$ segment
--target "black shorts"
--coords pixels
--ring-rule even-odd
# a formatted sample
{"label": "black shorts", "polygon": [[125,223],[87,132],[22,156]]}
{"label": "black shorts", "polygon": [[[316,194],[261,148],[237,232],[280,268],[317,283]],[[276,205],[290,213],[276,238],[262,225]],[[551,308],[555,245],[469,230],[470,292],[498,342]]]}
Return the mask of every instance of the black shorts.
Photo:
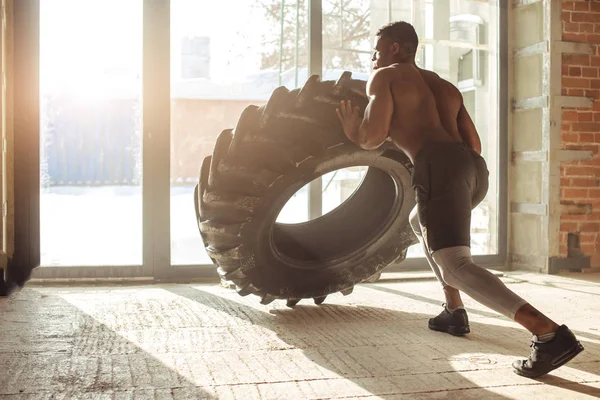
{"label": "black shorts", "polygon": [[423,236],[431,252],[448,247],[459,246],[470,246],[471,211],[483,200],[487,193],[489,185],[489,173],[485,160],[465,144],[460,142],[440,142],[431,144],[419,152],[415,159],[412,177],[412,186],[415,191],[419,218],[423,232]]}

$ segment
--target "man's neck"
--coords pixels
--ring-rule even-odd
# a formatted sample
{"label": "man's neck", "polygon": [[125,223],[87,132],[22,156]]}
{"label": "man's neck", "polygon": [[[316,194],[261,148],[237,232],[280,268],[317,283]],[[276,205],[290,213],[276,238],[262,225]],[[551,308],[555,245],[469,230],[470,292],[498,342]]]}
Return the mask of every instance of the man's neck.
{"label": "man's neck", "polygon": [[397,60],[396,59],[395,64],[407,65],[410,65],[418,68],[416,64],[416,62],[414,58],[413,59],[403,60]]}

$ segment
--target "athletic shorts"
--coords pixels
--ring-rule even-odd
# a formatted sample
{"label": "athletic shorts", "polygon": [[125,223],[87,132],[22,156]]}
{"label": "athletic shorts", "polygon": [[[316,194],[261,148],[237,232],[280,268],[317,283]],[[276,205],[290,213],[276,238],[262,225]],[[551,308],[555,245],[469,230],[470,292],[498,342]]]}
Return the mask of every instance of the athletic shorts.
{"label": "athletic shorts", "polygon": [[423,237],[427,242],[430,252],[449,247],[460,246],[470,246],[471,211],[483,200],[487,193],[489,185],[489,173],[485,160],[463,142],[437,142],[426,146],[416,155],[412,177],[412,186],[416,193],[416,198],[419,217],[423,232]]}

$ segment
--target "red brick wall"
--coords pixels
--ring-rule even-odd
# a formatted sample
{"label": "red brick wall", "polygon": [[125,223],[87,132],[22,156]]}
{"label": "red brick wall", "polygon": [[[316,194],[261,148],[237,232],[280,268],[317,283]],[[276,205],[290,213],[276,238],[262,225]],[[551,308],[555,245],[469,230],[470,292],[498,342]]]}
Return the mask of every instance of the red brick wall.
{"label": "red brick wall", "polygon": [[560,228],[561,243],[560,252],[563,257],[567,255],[567,233],[575,233],[579,235],[581,248],[584,254],[592,256],[592,266],[600,266],[600,101],[600,1],[579,0],[562,2],[562,21],[563,33],[562,37],[563,41],[581,42],[593,44],[595,51],[594,55],[584,55],[564,54],[562,61],[562,95],[590,97],[594,99],[594,108],[562,109],[562,136],[561,144],[563,149],[582,150],[591,150],[594,154],[593,160],[584,162],[569,162],[561,164],[561,204],[570,205],[570,212],[562,212]]}

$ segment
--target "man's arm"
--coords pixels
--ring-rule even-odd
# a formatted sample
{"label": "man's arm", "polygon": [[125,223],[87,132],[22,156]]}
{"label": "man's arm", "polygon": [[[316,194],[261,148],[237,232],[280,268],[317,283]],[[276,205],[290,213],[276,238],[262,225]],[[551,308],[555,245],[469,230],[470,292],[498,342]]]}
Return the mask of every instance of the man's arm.
{"label": "man's arm", "polygon": [[388,136],[393,115],[394,105],[391,88],[390,70],[384,69],[375,71],[367,86],[367,94],[369,97],[369,102],[365,110],[363,119],[358,132],[356,143],[362,148],[366,150],[375,149],[385,142]]}
{"label": "man's arm", "polygon": [[457,119],[457,125],[459,133],[462,139],[465,143],[479,154],[481,154],[481,142],[475,126],[468,113],[462,101],[462,95],[461,98],[461,107],[458,114]]}

